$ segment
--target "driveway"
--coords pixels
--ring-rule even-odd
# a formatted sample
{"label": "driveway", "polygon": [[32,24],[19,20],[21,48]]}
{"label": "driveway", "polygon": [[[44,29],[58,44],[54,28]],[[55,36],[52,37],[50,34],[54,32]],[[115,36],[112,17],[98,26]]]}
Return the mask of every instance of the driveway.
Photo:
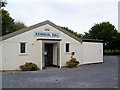
{"label": "driveway", "polygon": [[118,57],[116,56],[105,56],[104,58],[104,62],[99,64],[97,64],[83,65],[78,68],[48,68],[44,70],[35,71],[19,72],[21,71],[11,72],[3,72],[2,75],[2,87],[5,88],[117,88],[118,86]]}

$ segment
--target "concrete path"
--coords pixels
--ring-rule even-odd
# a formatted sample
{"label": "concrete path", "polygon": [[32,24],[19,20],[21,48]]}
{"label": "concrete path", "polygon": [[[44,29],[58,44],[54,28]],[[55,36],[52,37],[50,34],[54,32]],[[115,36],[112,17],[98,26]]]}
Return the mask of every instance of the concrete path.
{"label": "concrete path", "polygon": [[62,69],[56,68],[48,68],[44,70],[36,71],[18,72],[3,72],[2,75],[2,84],[3,88],[117,88],[118,86],[118,57],[116,56],[105,56],[104,59],[104,63],[97,64],[85,65],[81,66],[78,68],[60,68]]}

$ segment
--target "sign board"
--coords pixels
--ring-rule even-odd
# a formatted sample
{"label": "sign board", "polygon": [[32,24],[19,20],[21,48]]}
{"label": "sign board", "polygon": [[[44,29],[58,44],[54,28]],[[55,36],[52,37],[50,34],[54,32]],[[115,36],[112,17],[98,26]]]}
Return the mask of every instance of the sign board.
{"label": "sign board", "polygon": [[34,32],[34,36],[37,37],[59,37],[59,33],[53,32]]}

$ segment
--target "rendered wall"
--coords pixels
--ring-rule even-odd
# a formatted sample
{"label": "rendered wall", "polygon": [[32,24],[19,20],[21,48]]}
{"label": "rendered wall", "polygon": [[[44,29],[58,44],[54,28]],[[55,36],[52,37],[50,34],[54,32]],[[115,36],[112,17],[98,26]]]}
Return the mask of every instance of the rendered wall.
{"label": "rendered wall", "polygon": [[57,65],[58,64],[57,59],[57,44],[55,44],[57,43],[53,44],[53,65]]}
{"label": "rendered wall", "polygon": [[[5,70],[18,70],[20,69],[19,66],[25,64],[27,62],[32,62],[37,64],[39,68],[41,68],[40,65],[41,67],[41,62],[42,58],[41,60],[42,56],[41,58],[42,54],[42,41],[36,41],[36,38],[33,37],[33,32],[31,31],[27,31],[29,32],[26,32],[22,34],[18,35],[8,39],[1,42],[2,44],[2,69]],[[19,49],[20,42],[26,42],[27,48],[27,53],[25,54],[20,54],[20,49],[19,51],[20,47]]]}
{"label": "rendered wall", "polygon": [[[61,42],[61,66],[66,66],[66,62],[70,60],[71,58],[71,52],[75,52],[75,55],[73,57],[77,59],[81,64],[82,60],[82,57],[81,52],[82,54],[81,47],[81,43],[76,43],[73,41],[69,41],[70,43],[70,52],[65,52],[66,48],[65,50],[65,42]],[[67,41],[68,41],[68,40],[67,39]]]}
{"label": "rendered wall", "polygon": [[[42,58],[43,53],[42,51],[43,47],[42,44],[44,41],[41,40],[37,40],[39,41],[36,40],[42,38],[40,37],[36,37],[34,36],[34,32],[47,32],[49,31],[45,31],[46,28],[49,28],[50,30],[49,32],[55,32],[59,33],[60,35],[59,39],[60,38],[62,39],[59,43],[60,59],[59,63],[60,67],[63,66],[65,66],[67,61],[70,60],[71,56],[71,52],[75,52],[75,53],[74,57],[78,60],[79,60],[81,64],[89,63],[100,62],[104,59],[102,59],[102,54],[100,55],[97,53],[101,53],[97,51],[101,48],[102,48],[102,44],[84,43],[82,44],[78,41],[67,35],[53,27],[47,24],[46,25],[39,27],[29,31],[23,33],[5,40],[1,42],[2,44],[2,48],[1,47],[0,50],[2,49],[2,68],[4,70],[14,70],[21,69],[18,67],[26,62],[32,62],[37,64],[40,69],[42,69],[42,64],[44,59]],[[27,53],[23,55],[19,53],[19,43],[23,41],[24,42],[26,42],[27,46]],[[66,52],[65,50],[66,46],[65,48],[66,43],[70,43],[70,52]],[[56,64],[56,60],[55,62],[56,57],[54,55],[54,59],[53,63]],[[53,38],[51,37],[45,37],[43,38],[51,39]],[[46,41],[44,42],[47,42],[52,43],[55,41]],[[54,52],[55,54],[56,48],[56,47],[55,47]]]}
{"label": "rendered wall", "polygon": [[[60,41],[60,59],[59,64],[62,66],[64,66],[68,60],[69,60],[71,56],[71,52],[74,51],[76,52],[75,57],[79,60],[81,60],[80,53],[81,52],[79,47],[81,45],[80,42],[79,42],[67,35],[62,32],[61,32],[55,28],[47,24],[47,25],[42,26],[26,32],[10,38],[5,40],[1,42],[3,46],[2,49],[3,49],[2,54],[2,69],[5,70],[16,70],[21,69],[18,67],[26,62],[31,62],[35,63],[40,67],[38,68],[42,69],[42,40],[37,41],[37,39],[42,38],[40,37],[36,37],[34,36],[34,32],[38,31],[41,32],[46,32],[45,29],[48,28],[50,29],[50,32],[58,32],[60,34],[60,38],[62,38],[62,41]],[[19,53],[19,43],[22,42],[26,42],[27,46],[27,53],[23,55]],[[70,52],[68,53],[65,52],[65,44],[69,42],[70,44]],[[56,62],[54,59],[54,64],[56,64]],[[47,38],[49,37],[45,37],[43,38]]]}
{"label": "rendered wall", "polygon": [[19,51],[19,43],[15,42],[17,43],[3,43],[2,52],[2,58],[3,56],[2,63],[2,69],[5,70],[18,70],[20,69],[19,66],[25,64],[27,62],[32,62],[37,64],[40,69],[40,64],[41,64],[40,62],[41,58],[40,58],[42,50],[41,52],[41,44],[37,43],[39,42],[34,42],[34,44],[29,42],[25,43],[27,44],[27,54],[20,54]]}
{"label": "rendered wall", "polygon": [[[75,51],[73,52],[75,52],[75,56],[73,57],[77,58],[77,61],[78,59],[81,63],[82,57],[81,52],[82,54],[81,47],[81,43],[80,42],[76,40],[64,33],[49,25],[44,25],[46,26],[39,27],[41,28],[41,32],[45,32],[44,31],[46,27],[50,29],[50,32],[56,32],[60,34],[60,38],[62,39],[60,42],[60,48],[59,46],[60,52],[60,64],[61,66],[65,66],[67,61],[70,60],[71,56],[71,52]],[[65,51],[66,49],[65,50],[66,46],[65,48],[66,43],[70,43],[70,52],[67,52]],[[54,61],[53,62],[56,66],[56,61]],[[53,43],[53,41],[48,41],[50,44],[50,42]],[[37,31],[39,28],[36,29],[36,30]],[[39,38],[38,36],[37,38]],[[45,38],[47,38],[46,36]],[[54,58],[56,58],[55,56]]]}
{"label": "rendered wall", "polygon": [[82,64],[87,64],[94,63],[103,62],[103,43],[99,43],[93,42],[94,43],[90,42],[83,42],[82,47],[83,48],[82,53],[83,57],[82,60]]}

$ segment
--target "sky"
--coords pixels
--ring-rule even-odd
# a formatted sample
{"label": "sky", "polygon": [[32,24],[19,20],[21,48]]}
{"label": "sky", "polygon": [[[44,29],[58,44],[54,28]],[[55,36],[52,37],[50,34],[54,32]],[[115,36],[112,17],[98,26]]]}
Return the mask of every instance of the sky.
{"label": "sky", "polygon": [[8,5],[7,3],[6,10],[10,11],[9,12],[11,17],[15,19],[15,21],[20,21],[24,23],[28,26],[33,25],[46,20],[49,20],[57,25],[63,26],[67,27],[76,32],[81,33],[88,32],[92,26],[93,26],[98,23],[105,22],[103,21],[108,21],[112,24],[118,29],[118,1],[120,0],[7,0]]}

